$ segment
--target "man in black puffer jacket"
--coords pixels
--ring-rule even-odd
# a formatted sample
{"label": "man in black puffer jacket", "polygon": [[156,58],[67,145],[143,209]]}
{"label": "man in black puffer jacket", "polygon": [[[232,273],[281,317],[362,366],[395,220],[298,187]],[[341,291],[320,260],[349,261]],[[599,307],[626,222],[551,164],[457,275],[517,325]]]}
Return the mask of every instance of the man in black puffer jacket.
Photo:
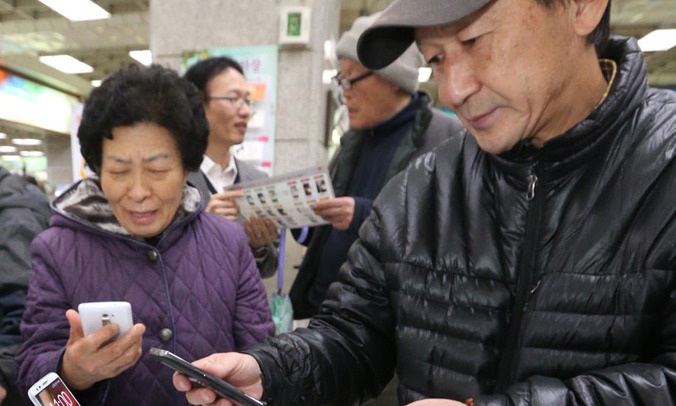
{"label": "man in black puffer jacket", "polygon": [[[217,354],[198,363],[273,404],[350,404],[377,394],[396,368],[400,403],[414,405],[675,405],[676,399],[676,96],[673,91],[649,89],[642,54],[634,39],[614,37],[608,41],[609,0],[396,0],[360,38],[359,57],[368,68],[382,66],[414,40],[434,70],[441,101],[456,112],[472,135],[455,137],[419,160],[385,186],[325,301],[307,329],[280,336],[243,354]],[[187,395],[192,403],[211,393],[197,389]],[[187,380],[175,377],[176,386],[186,390]]]}

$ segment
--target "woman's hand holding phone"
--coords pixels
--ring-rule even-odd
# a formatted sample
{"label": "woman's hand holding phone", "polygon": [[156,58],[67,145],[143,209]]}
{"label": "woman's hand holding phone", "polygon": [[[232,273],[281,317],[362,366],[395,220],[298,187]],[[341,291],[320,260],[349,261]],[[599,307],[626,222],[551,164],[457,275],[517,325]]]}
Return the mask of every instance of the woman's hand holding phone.
{"label": "woman's hand holding phone", "polygon": [[142,354],[142,337],[146,327],[141,324],[136,324],[125,334],[115,340],[120,328],[115,324],[108,324],[88,335],[84,336],[80,315],[73,309],[66,311],[66,316],[70,325],[70,334],[63,357],[61,376],[68,386],[76,390],[84,390],[89,388],[97,382],[116,376],[136,363]]}
{"label": "woman's hand holding phone", "polygon": [[[257,362],[252,356],[233,352],[231,353],[217,353],[193,362],[192,364],[226,381],[256,398],[261,398],[263,391],[261,371]],[[209,389],[192,384],[186,376],[176,372],[173,377],[173,383],[177,390],[184,392],[189,403],[194,405],[211,404],[218,406],[235,406],[230,400],[217,397],[215,393]]]}

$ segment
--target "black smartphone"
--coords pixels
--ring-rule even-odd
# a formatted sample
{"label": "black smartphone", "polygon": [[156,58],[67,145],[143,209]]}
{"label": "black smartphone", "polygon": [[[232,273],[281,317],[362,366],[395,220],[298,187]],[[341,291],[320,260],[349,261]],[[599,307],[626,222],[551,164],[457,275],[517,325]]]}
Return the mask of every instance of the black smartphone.
{"label": "black smartphone", "polygon": [[191,382],[210,389],[215,392],[217,396],[231,400],[241,406],[265,406],[265,403],[250,396],[232,385],[209,373],[195,366],[169,351],[153,347],[148,351],[152,356],[156,357],[159,361],[189,378]]}

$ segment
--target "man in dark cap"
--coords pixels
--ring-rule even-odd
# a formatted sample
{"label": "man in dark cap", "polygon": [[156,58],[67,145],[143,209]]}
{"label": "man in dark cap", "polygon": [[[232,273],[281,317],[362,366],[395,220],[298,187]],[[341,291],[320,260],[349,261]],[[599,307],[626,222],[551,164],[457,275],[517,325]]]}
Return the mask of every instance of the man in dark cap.
{"label": "man in dark cap", "polygon": [[[634,38],[608,37],[610,0],[396,0],[359,39],[359,58],[371,70],[385,65],[415,41],[433,70],[441,101],[456,112],[470,133],[450,139],[433,153],[422,157],[383,189],[348,256],[348,261],[308,329],[281,336],[243,354],[216,354],[196,363],[265,400],[277,404],[353,404],[376,394],[397,369],[399,403],[421,405],[674,405],[676,389],[676,127],[676,96],[673,91],[649,89],[642,55]],[[213,392],[195,388],[186,395],[192,403],[213,401]],[[183,391],[190,387],[185,377],[175,376],[175,385]]]}

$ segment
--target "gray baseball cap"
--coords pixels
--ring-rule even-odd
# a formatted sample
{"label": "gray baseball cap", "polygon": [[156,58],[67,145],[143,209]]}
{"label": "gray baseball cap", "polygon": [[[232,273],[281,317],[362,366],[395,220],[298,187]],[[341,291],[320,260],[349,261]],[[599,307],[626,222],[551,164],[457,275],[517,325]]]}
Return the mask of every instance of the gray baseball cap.
{"label": "gray baseball cap", "polygon": [[393,62],[414,42],[414,27],[436,26],[450,23],[461,19],[480,9],[493,0],[395,0],[383,13],[359,38],[357,49],[358,56],[362,64],[371,69],[381,69]]}

